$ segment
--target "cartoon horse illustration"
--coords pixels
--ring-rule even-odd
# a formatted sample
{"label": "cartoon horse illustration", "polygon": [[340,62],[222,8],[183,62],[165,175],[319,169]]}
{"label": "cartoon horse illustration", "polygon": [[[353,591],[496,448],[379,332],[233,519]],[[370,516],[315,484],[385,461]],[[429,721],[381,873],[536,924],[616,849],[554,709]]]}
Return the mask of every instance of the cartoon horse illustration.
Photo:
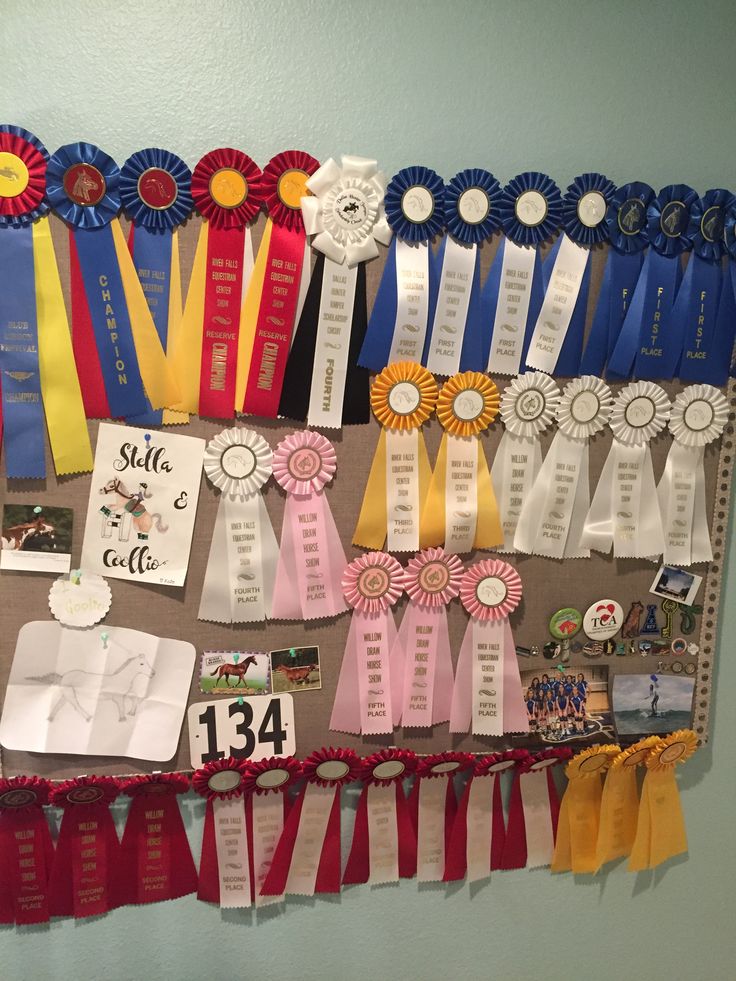
{"label": "cartoon horse illustration", "polygon": [[224,677],[226,681],[226,685],[230,687],[228,678],[232,675],[237,677],[236,686],[242,682],[247,688],[247,684],[244,677],[249,667],[257,664],[257,658],[251,654],[241,662],[237,664],[233,663],[226,663],[220,666],[211,672],[210,676],[217,676],[215,687],[218,685],[220,680]]}
{"label": "cartoon horse illustration", "polygon": [[155,670],[149,665],[143,653],[128,658],[113,672],[93,672],[80,669],[73,669],[60,674],[52,672],[42,676],[29,676],[25,680],[56,686],[60,692],[48,715],[48,721],[53,721],[64,704],[69,704],[89,723],[94,716],[79,702],[79,694],[86,691],[99,701],[111,700],[118,709],[118,722],[126,722],[126,716],[133,717],[146,694],[148,682],[155,674]]}
{"label": "cartoon horse illustration", "polygon": [[[113,478],[100,489],[99,493],[105,495],[112,494],[115,499],[112,507],[101,506],[100,511],[107,519],[111,519],[114,512],[124,511],[130,514],[139,539],[146,540],[152,527],[160,533],[168,532],[168,526],[164,524],[161,513],[149,513],[143,503],[143,499],[150,499],[151,494],[146,483],[139,483],[139,490],[135,493],[130,493],[125,485],[117,478]],[[106,533],[108,521],[103,527],[103,537],[110,537]],[[122,524],[120,534],[122,540]]]}
{"label": "cartoon horse illustration", "polygon": [[25,543],[29,538],[38,535],[45,535],[53,540],[55,536],[55,526],[47,521],[40,515],[32,522],[16,525],[2,530],[2,549],[9,550],[22,550]]}

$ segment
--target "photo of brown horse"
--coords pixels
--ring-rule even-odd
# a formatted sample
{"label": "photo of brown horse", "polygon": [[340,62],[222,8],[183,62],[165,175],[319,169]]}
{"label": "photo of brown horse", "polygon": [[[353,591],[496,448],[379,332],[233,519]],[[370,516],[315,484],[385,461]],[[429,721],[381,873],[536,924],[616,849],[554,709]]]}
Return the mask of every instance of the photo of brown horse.
{"label": "photo of brown horse", "polygon": [[[210,676],[217,676],[215,683],[215,687],[218,685],[220,680],[225,677],[227,687],[237,687],[241,683],[247,687],[247,683],[245,677],[249,667],[256,664],[257,660],[255,656],[249,655],[241,662],[237,663],[224,663],[210,673]],[[231,686],[229,680],[230,676],[236,677],[236,684]]]}

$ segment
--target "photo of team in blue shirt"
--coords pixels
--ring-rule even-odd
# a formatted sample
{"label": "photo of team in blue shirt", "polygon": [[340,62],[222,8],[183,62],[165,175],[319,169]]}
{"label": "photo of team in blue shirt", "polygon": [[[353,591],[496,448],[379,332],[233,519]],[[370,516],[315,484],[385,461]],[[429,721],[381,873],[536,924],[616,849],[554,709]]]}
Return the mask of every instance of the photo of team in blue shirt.
{"label": "photo of team in blue shirt", "polygon": [[529,726],[529,736],[541,738],[545,742],[559,743],[587,738],[613,729],[608,694],[608,669],[602,666],[590,669],[585,672],[571,670],[567,673],[556,671],[549,673],[526,671],[522,673],[522,685]]}

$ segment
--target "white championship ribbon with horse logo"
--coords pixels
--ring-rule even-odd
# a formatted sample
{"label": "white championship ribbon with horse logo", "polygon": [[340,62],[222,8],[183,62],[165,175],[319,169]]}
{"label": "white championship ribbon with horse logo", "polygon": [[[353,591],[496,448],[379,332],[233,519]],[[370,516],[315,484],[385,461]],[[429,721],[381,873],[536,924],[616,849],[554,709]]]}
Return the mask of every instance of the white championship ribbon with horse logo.
{"label": "white championship ribbon with horse logo", "polygon": [[272,452],[264,438],[252,430],[235,427],[222,432],[207,444],[204,462],[204,470],[210,482],[222,491],[211,545],[197,619],[228,623],[260,622],[270,617],[278,555],[278,546],[260,490],[271,476]]}

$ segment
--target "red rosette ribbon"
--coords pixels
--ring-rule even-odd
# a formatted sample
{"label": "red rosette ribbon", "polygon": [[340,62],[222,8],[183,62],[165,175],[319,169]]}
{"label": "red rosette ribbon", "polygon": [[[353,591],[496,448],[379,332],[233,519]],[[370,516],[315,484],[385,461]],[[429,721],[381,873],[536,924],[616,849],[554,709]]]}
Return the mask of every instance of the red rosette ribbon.
{"label": "red rosette ribbon", "polygon": [[270,867],[261,890],[261,896],[278,897],[291,894],[310,895],[317,893],[339,893],[341,880],[341,843],[340,792],[343,785],[357,779],[360,768],[360,758],[351,750],[345,749],[323,748],[312,753],[302,762],[301,769],[305,783],[289,812]]}
{"label": "red rosette ribbon", "polygon": [[105,913],[121,904],[119,876],[120,876],[119,842],[109,807],[119,794],[119,783],[115,778],[103,776],[85,776],[68,780],[56,785],[50,792],[49,803],[64,810],[49,881],[49,911],[51,916],[72,916],[79,918]]}
{"label": "red rosette ribbon", "polygon": [[268,214],[274,224],[303,232],[304,224],[301,208],[301,198],[312,195],[306,185],[306,181],[319,167],[319,162],[305,151],[295,150],[288,150],[275,155],[263,169],[263,195]]}
{"label": "red rosette ribbon", "polygon": [[255,162],[244,152],[231,148],[219,148],[204,155],[197,164],[192,175],[191,192],[195,207],[213,228],[224,229],[242,227],[255,218],[260,211],[264,198],[263,174]]}
{"label": "red rosette ribbon", "polygon": [[529,755],[525,749],[516,749],[486,755],[475,759],[471,776],[460,800],[450,836],[445,866],[444,881],[456,881],[467,877],[472,882],[479,881],[489,876],[492,870],[503,868],[503,856],[507,834],[505,826],[501,787],[501,774],[524,764]]}
{"label": "red rosette ribbon", "polygon": [[49,872],[53,858],[53,846],[43,806],[48,803],[50,783],[42,778],[19,776],[0,780],[0,923],[25,924],[47,922],[49,918],[48,887]]}
{"label": "red rosette ribbon", "polygon": [[190,779],[182,773],[161,773],[136,776],[121,782],[121,793],[132,799],[121,842],[121,887],[122,901],[126,904],[142,904],[177,898],[195,892],[197,888],[197,874],[177,800],[178,795],[186,793],[190,787]]}
{"label": "red rosette ribbon", "polygon": [[417,869],[417,839],[409,807],[403,788],[403,780],[415,772],[418,758],[413,752],[399,749],[383,749],[363,759],[360,769],[360,775],[363,785],[357,808],[352,843],[343,878],[343,884],[396,882],[400,878],[413,878]]}
{"label": "red rosette ribbon", "polygon": [[507,833],[501,868],[507,869],[544,867],[551,863],[557,831],[560,803],[552,772],[553,767],[571,758],[572,750],[567,747],[556,747],[529,755],[521,761],[515,772],[510,796]]}
{"label": "red rosette ribbon", "polygon": [[456,775],[473,767],[473,755],[461,752],[449,751],[418,758],[414,781],[409,797],[409,807],[417,840],[417,879],[421,882],[443,881],[450,840],[458,806],[454,779]]}
{"label": "red rosette ribbon", "polygon": [[47,150],[36,136],[19,127],[7,125],[0,127],[0,153],[3,163],[3,175],[5,183],[0,199],[0,227],[6,225],[18,226],[27,224],[49,211],[49,206],[45,201],[47,164],[49,157]]}

